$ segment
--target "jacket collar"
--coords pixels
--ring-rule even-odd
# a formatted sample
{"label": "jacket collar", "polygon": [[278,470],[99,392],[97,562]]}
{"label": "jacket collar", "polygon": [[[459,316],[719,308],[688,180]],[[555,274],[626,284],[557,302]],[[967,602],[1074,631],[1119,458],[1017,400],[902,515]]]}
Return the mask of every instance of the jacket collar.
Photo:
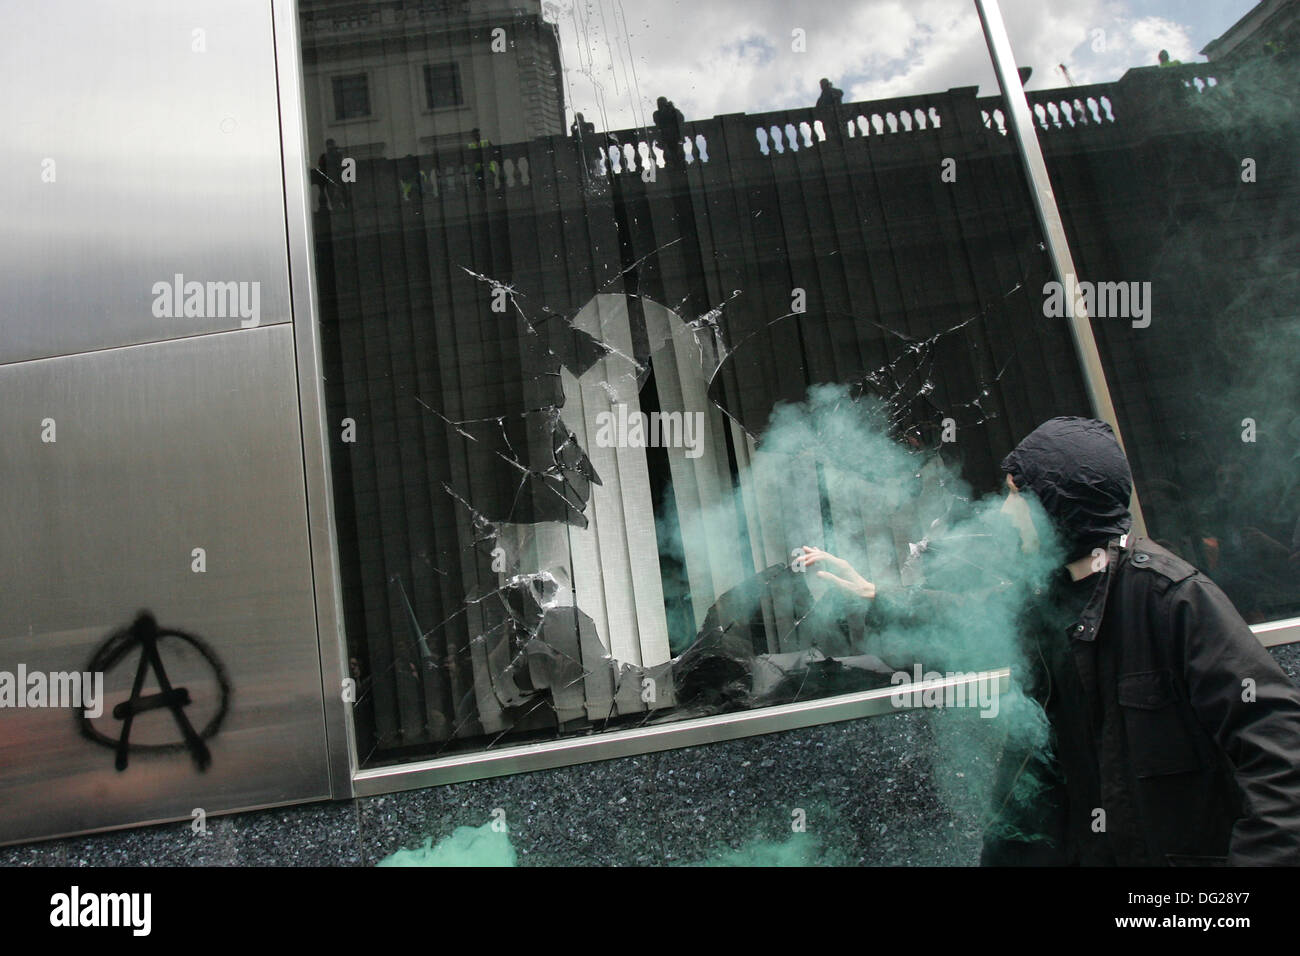
{"label": "jacket collar", "polygon": [[1131,549],[1134,536],[1130,533],[1121,537],[1111,539],[1107,544],[1105,568],[1094,575],[1097,579],[1093,592],[1079,619],[1068,627],[1066,633],[1068,637],[1077,640],[1090,642],[1095,640],[1106,606],[1115,573],[1122,556],[1127,554]]}

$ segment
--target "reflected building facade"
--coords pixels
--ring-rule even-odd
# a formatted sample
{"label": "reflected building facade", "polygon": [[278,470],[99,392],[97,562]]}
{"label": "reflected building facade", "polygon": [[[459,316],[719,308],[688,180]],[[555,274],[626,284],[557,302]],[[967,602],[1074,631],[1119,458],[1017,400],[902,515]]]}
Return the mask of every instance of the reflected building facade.
{"label": "reflected building facade", "polygon": [[379,4],[354,0],[304,0],[299,4],[306,110],[314,149],[322,149],[331,138],[346,155],[360,159],[391,158],[462,148],[477,138],[494,143],[514,143],[565,131],[559,41],[554,25],[543,18],[541,2],[510,0],[388,0]]}

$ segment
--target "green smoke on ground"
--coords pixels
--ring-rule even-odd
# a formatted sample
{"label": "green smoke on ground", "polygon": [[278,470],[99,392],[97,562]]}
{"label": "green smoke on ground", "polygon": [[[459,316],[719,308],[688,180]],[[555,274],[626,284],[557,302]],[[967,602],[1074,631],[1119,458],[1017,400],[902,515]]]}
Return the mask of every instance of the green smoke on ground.
{"label": "green smoke on ground", "polygon": [[832,849],[824,849],[818,840],[809,834],[795,832],[783,841],[755,838],[738,849],[720,849],[711,857],[694,865],[709,867],[801,867],[822,865],[829,866],[842,865],[840,854]]}
{"label": "green smoke on ground", "polygon": [[376,864],[381,867],[512,867],[516,865],[516,852],[506,832],[493,830],[493,824],[489,822],[480,827],[460,826],[434,846],[431,837],[426,838],[423,845],[414,849],[397,851]]}

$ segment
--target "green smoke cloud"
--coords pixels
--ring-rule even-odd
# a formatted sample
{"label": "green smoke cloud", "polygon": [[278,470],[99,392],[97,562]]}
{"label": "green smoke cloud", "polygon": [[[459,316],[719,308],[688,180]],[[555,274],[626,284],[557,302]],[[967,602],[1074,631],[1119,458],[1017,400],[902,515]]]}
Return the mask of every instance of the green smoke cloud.
{"label": "green smoke cloud", "polygon": [[516,865],[516,852],[506,831],[494,831],[490,822],[479,827],[460,826],[434,846],[431,837],[426,838],[422,846],[397,851],[375,865],[382,867],[512,867]]}
{"label": "green smoke cloud", "polygon": [[[776,406],[735,499],[714,506],[718,518],[693,525],[689,532],[675,526],[671,514],[659,516],[661,530],[672,524],[660,541],[682,549],[676,559],[685,565],[726,532],[728,509],[734,514],[761,501],[779,505],[757,516],[766,536],[779,541],[784,554],[801,545],[816,545],[844,558],[880,589],[872,602],[849,594],[811,573],[804,578],[815,602],[793,633],[782,635],[781,651],[816,648],[828,656],[874,655],[903,672],[970,672],[1011,668],[1012,684],[997,700],[996,717],[965,707],[933,717],[938,750],[932,760],[942,799],[964,812],[978,806],[986,823],[996,818],[1005,835],[1036,840],[1017,823],[1040,796],[1052,771],[1049,722],[1042,708],[1024,692],[1031,665],[1023,618],[1027,608],[1047,592],[1049,576],[1063,565],[1064,552],[1039,505],[1027,499],[1039,540],[1036,550],[1025,552],[1019,532],[1004,513],[1001,494],[975,495],[965,481],[933,451],[912,450],[891,437],[887,408],[869,397],[855,398],[846,385],[811,386],[803,402]],[[804,842],[788,841],[776,847],[758,843],[749,854],[789,860],[807,851]],[[916,546],[910,558],[900,560],[895,533],[901,527]],[[795,507],[792,502],[811,496],[821,500],[821,507]],[[1004,753],[1012,773],[999,777],[994,771]]]}

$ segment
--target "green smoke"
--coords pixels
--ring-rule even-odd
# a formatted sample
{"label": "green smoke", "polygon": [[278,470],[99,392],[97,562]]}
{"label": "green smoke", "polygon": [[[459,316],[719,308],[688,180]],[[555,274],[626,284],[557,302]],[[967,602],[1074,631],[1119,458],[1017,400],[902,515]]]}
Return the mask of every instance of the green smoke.
{"label": "green smoke", "polygon": [[[932,720],[937,744],[931,770],[950,806],[980,804],[985,822],[995,821],[1003,837],[1037,839],[1013,821],[1028,819],[1052,771],[1049,722],[1043,710],[1022,688],[1031,668],[1024,618],[1026,608],[1048,590],[1049,576],[1063,564],[1064,553],[1036,501],[1029,502],[1040,540],[1036,551],[1025,553],[1020,534],[1003,513],[1001,495],[974,496],[966,482],[936,458],[905,449],[886,433],[883,410],[866,402],[852,403],[843,387],[824,386],[811,390],[805,404],[778,409],[763,447],[784,456],[818,455],[828,495],[838,488],[861,499],[863,515],[910,515],[913,540],[923,547],[903,573],[878,556],[891,550],[874,547],[850,528],[835,533],[834,548],[880,589],[864,611],[862,600],[832,589],[823,595],[841,616],[864,615],[868,623],[859,653],[870,653],[905,672],[967,673],[1010,667],[1013,684],[997,701],[996,716],[966,706],[941,713]],[[1002,759],[1014,772],[1000,784],[993,771]]]}
{"label": "green smoke", "polygon": [[516,866],[516,852],[504,830],[496,831],[490,822],[480,827],[460,826],[434,846],[431,837],[425,839],[423,845],[414,849],[397,851],[375,865],[382,867],[511,867]]}
{"label": "green smoke", "polygon": [[1300,609],[1300,425],[1300,273],[1299,192],[1295,170],[1300,137],[1294,104],[1298,91],[1296,59],[1261,56],[1229,69],[1207,64],[1196,71],[1220,78],[1219,86],[1200,92],[1183,89],[1170,99],[1169,136],[1132,165],[1150,197],[1151,237],[1134,242],[1134,259],[1148,266],[1154,304],[1151,329],[1129,333],[1107,330],[1118,351],[1144,370],[1142,383],[1118,379],[1119,398],[1134,406],[1132,434],[1153,433],[1148,447],[1138,447],[1134,463],[1151,536],[1209,573],[1252,623],[1289,616]]}
{"label": "green smoke", "polygon": [[[983,715],[971,705],[933,716],[938,747],[932,764],[942,800],[965,816],[973,812],[987,823],[995,818],[1005,834],[1033,840],[1016,822],[1041,794],[1051,770],[1050,727],[1045,711],[1023,690],[1031,664],[1022,615],[1047,590],[1049,576],[1063,565],[1063,552],[1037,502],[1027,501],[1040,539],[1036,550],[1025,552],[1020,533],[1003,512],[1001,494],[975,495],[965,481],[933,451],[913,451],[891,437],[887,408],[872,398],[855,399],[845,385],[811,386],[804,402],[776,406],[735,499],[715,506],[717,517],[660,539],[681,545],[686,563],[726,532],[728,510],[760,505],[757,522],[774,553],[786,555],[801,544],[819,546],[848,561],[880,590],[872,601],[848,594],[812,573],[786,581],[807,587],[815,604],[773,652],[817,648],[828,656],[874,655],[901,672],[971,672],[1011,668],[1012,684]],[[792,839],[780,844],[756,843],[736,859],[795,859],[815,844]],[[896,535],[900,526],[917,548],[912,558],[900,559]],[[1004,752],[1013,772],[1000,778],[995,771]]]}
{"label": "green smoke", "polygon": [[716,855],[698,864],[709,867],[799,867],[819,865],[837,865],[833,854],[824,853],[818,840],[806,833],[793,833],[785,841],[775,841],[758,838],[750,841],[739,849],[725,849],[717,851]]}

